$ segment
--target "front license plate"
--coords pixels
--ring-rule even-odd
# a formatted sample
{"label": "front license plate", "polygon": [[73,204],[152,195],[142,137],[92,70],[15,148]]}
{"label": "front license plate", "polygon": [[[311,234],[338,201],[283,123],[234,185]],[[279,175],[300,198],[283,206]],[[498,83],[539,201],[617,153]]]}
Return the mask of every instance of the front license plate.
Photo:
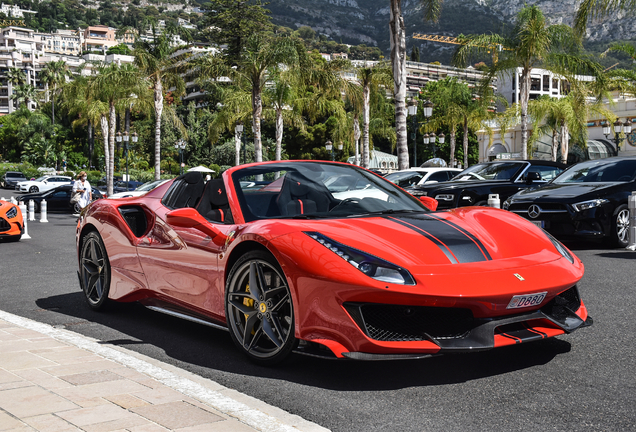
{"label": "front license plate", "polygon": [[544,221],[529,221],[534,224],[538,227],[541,228],[545,228],[545,224]]}
{"label": "front license plate", "polygon": [[548,292],[542,292],[542,293],[519,295],[513,296],[507,308],[508,309],[522,308],[534,306],[541,304],[545,297]]}

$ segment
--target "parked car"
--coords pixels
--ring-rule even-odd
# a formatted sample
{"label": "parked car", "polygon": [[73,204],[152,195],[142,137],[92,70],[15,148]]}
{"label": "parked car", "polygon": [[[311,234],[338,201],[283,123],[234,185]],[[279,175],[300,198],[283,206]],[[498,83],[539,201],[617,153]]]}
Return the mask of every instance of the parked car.
{"label": "parked car", "polygon": [[412,168],[391,173],[385,176],[385,178],[403,188],[413,187],[421,185],[443,182],[450,180],[463,170],[458,168],[434,167],[420,167],[418,168]]}
{"label": "parked car", "polygon": [[[47,203],[47,211],[75,212],[75,210],[70,202],[72,187],[69,183],[68,185],[62,185],[48,191],[31,194],[27,194],[17,197],[27,205],[30,200],[34,200],[35,212],[40,212],[41,206],[41,202],[44,198]],[[92,186],[92,196],[94,201],[103,197],[100,191],[96,188]]]}
{"label": "parked car", "polygon": [[447,182],[417,186],[406,189],[415,196],[427,196],[435,198],[439,203],[438,209],[444,209],[468,206],[486,206],[490,194],[498,194],[501,202],[521,190],[536,187],[546,183],[554,178],[565,169],[565,165],[555,162],[539,160],[517,161],[507,160],[509,161],[496,161],[477,164],[466,169]]}
{"label": "parked car", "polygon": [[73,179],[71,177],[54,175],[46,175],[33,180],[22,181],[16,185],[15,191],[34,193],[47,191],[65,184],[71,184]]}
{"label": "parked car", "polygon": [[[274,161],[235,166],[225,171],[220,178],[205,182],[201,172],[188,172],[140,197],[117,200],[97,200],[82,215],[76,233],[78,276],[88,307],[98,311],[110,301],[136,301],[158,312],[227,329],[237,348],[255,362],[265,364],[279,363],[294,351],[331,358],[366,360],[421,358],[443,353],[472,352],[533,341],[572,332],[592,323],[576,287],[585,270],[580,260],[558,241],[534,225],[505,210],[477,207],[460,212],[433,212],[436,202],[428,197],[418,200],[391,182],[352,164],[320,161]],[[278,172],[281,177],[263,188],[243,187],[256,178],[273,180]],[[345,184],[366,186],[342,191],[336,177],[346,178]],[[339,187],[330,192],[326,182]]]}
{"label": "parked car", "polygon": [[170,180],[154,180],[143,184],[137,187],[133,190],[118,192],[106,197],[110,199],[133,197],[140,196]]}
{"label": "parked car", "polygon": [[525,218],[559,238],[610,239],[615,246],[626,247],[629,241],[629,211],[627,205],[628,198],[636,188],[636,157],[613,157],[609,158],[585,161],[571,167],[550,183],[537,189],[522,191],[505,201],[502,207]]}
{"label": "parked car", "polygon": [[19,182],[28,180],[22,172],[8,171],[2,176],[2,187],[8,189],[14,189]]}
{"label": "parked car", "polygon": [[8,201],[0,200],[0,239],[5,239],[9,241],[20,241],[24,229],[22,212],[18,206]]}

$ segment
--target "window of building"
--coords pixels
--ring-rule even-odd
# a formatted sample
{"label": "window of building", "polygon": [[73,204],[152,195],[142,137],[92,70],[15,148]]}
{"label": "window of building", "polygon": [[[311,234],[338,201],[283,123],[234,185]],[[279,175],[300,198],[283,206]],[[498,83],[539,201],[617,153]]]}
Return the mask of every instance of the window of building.
{"label": "window of building", "polygon": [[550,79],[549,75],[543,75],[543,91],[545,92],[549,92],[550,88]]}

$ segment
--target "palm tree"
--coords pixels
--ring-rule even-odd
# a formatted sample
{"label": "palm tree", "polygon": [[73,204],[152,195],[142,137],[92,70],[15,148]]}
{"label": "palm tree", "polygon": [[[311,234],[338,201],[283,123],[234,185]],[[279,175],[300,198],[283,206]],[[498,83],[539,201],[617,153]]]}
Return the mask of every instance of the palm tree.
{"label": "palm tree", "polygon": [[41,73],[41,79],[45,84],[46,100],[48,103],[49,87],[53,85],[53,90],[51,95],[52,109],[51,117],[53,126],[55,123],[55,96],[58,91],[58,86],[64,84],[68,76],[70,76],[70,71],[65,61],[63,60],[56,61],[47,63]]}
{"label": "palm tree", "polygon": [[[109,110],[108,128],[109,152],[109,158],[107,178],[107,192],[109,196],[113,193],[114,159],[115,143],[116,112],[118,108],[122,110],[145,95],[147,87],[146,82],[141,76],[139,70],[134,66],[129,64],[120,66],[114,63],[107,66],[103,66],[99,68],[99,73],[89,82],[90,92],[94,94],[95,98],[107,103]],[[101,120],[103,126],[104,122],[103,116]]]}
{"label": "palm tree", "polygon": [[14,89],[13,93],[9,98],[17,101],[18,107],[22,102],[26,105],[28,109],[31,109],[30,102],[34,102],[37,107],[37,96],[38,92],[36,88],[32,85],[28,84],[23,84]]}
{"label": "palm tree", "polygon": [[[395,113],[395,118],[398,154],[398,163],[399,169],[409,169],[408,142],[406,120],[406,116],[407,112],[405,103],[406,93],[406,62],[407,58],[406,45],[405,26],[401,8],[402,0],[390,0],[390,16],[389,25],[390,35],[391,57],[394,85]],[[441,5],[444,0],[419,0],[419,4],[423,7],[425,19],[429,21],[437,21],[441,12]]]}
{"label": "palm tree", "polygon": [[[26,77],[24,72],[20,69],[16,67],[12,67],[7,70],[8,93],[11,97],[13,94],[13,87],[22,85],[26,83]],[[10,113],[13,107],[10,104]]]}
{"label": "palm tree", "polygon": [[386,65],[381,64],[373,67],[365,67],[356,69],[357,77],[359,83],[362,88],[362,159],[361,166],[368,168],[370,156],[370,142],[369,138],[371,115],[370,117],[371,99],[371,94],[379,92],[381,87],[389,87],[392,77],[390,68]]}
{"label": "palm tree", "polygon": [[567,163],[570,136],[574,137],[581,147],[585,147],[588,135],[587,120],[591,114],[597,114],[614,121],[615,116],[605,105],[602,98],[590,98],[592,84],[583,82],[570,78],[572,90],[568,95],[562,98],[554,98],[542,97],[529,103],[529,111],[533,119],[533,141],[538,139],[540,134],[552,134],[552,160],[556,162],[558,146],[561,143],[561,163]]}
{"label": "palm tree", "polygon": [[155,133],[155,179],[160,180],[161,138],[161,124],[164,105],[164,87],[173,88],[172,95],[179,96],[185,92],[185,83],[180,73],[185,65],[183,57],[173,56],[178,48],[173,48],[171,44],[172,34],[167,31],[159,35],[154,35],[153,41],[138,41],[133,52],[135,63],[150,82],[154,93]]}
{"label": "palm tree", "polygon": [[[212,143],[216,143],[223,132],[226,131],[234,132],[236,124],[247,124],[252,115],[251,102],[251,94],[237,86],[211,86],[218,97],[223,101],[212,121],[208,127],[208,137]],[[241,138],[239,134],[235,134],[235,166],[240,165]],[[242,133],[246,133],[245,129]]]}
{"label": "palm tree", "polygon": [[513,77],[519,72],[520,77],[519,82],[520,95],[519,102],[521,129],[522,159],[528,159],[528,104],[532,69],[540,65],[547,70],[554,69],[553,64],[563,65],[566,61],[573,65],[580,65],[586,61],[573,55],[562,54],[560,49],[564,49],[572,53],[580,47],[580,41],[574,34],[571,27],[564,25],[548,25],[543,13],[536,5],[526,6],[518,12],[515,26],[510,34],[506,36],[495,34],[461,36],[457,38],[461,43],[454,55],[453,62],[457,65],[464,65],[469,57],[476,53],[482,55],[496,49],[497,55],[489,72],[484,81],[482,89],[488,89],[495,78],[507,75]]}
{"label": "palm tree", "polygon": [[271,117],[270,112],[273,112],[276,130],[275,134],[276,145],[275,156],[275,160],[281,160],[283,131],[285,124],[291,125],[303,130],[305,125],[304,120],[294,103],[297,98],[298,80],[297,68],[283,70],[276,68],[270,71],[270,80],[273,84],[265,89],[264,94],[264,98],[268,107],[264,111],[266,117]]}

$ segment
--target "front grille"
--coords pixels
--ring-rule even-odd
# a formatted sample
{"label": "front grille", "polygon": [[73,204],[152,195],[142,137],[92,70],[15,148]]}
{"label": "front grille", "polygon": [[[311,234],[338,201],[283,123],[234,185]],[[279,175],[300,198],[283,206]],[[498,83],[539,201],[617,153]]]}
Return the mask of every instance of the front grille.
{"label": "front grille", "polygon": [[542,211],[551,212],[567,212],[567,208],[566,205],[558,203],[514,203],[509,206],[509,211],[516,212],[527,212],[530,206],[534,204],[538,205]]}
{"label": "front grille", "polygon": [[3,218],[0,217],[0,232],[3,232],[8,231],[11,227],[11,226],[8,221]]}
{"label": "front grille", "polygon": [[361,329],[372,339],[380,341],[419,341],[433,339],[451,339],[465,337],[474,325],[472,312],[468,309],[398,305],[345,303],[345,307]]}
{"label": "front grille", "polygon": [[566,319],[574,314],[581,306],[581,302],[577,287],[575,286],[558,295],[542,308],[542,312],[561,323],[565,323]]}

